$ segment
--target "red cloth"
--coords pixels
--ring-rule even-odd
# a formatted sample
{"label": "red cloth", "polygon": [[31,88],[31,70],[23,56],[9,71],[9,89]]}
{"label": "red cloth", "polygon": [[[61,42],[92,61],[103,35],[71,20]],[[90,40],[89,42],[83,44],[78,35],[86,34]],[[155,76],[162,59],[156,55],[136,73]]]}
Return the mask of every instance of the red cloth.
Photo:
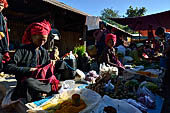
{"label": "red cloth", "polygon": [[31,76],[31,77],[36,79],[42,81],[42,82],[51,83],[52,87],[52,91],[55,92],[59,91],[58,90],[59,80],[57,80],[54,74],[54,67],[51,63],[43,67],[39,68],[37,69],[39,70],[34,71],[32,75]]}
{"label": "red cloth", "polygon": [[0,3],[4,3],[4,8],[7,8],[8,7],[8,3],[7,0],[0,0]]}
{"label": "red cloth", "polygon": [[2,63],[6,63],[7,62],[11,59],[9,55],[9,52],[6,52],[3,56],[3,58]]}
{"label": "red cloth", "polygon": [[[10,52],[6,52],[3,56],[3,58],[2,63],[6,63],[7,62],[11,59],[9,53]],[[8,43],[8,48],[9,46],[9,37],[7,24],[6,22],[6,31]],[[7,19],[8,18],[4,17],[5,21],[7,21]],[[5,1],[6,0],[4,0],[4,1]]]}
{"label": "red cloth", "polygon": [[114,44],[115,47],[116,43],[116,39],[117,41],[116,35],[115,35],[111,33],[110,33],[106,35],[105,44],[107,45],[108,42],[111,38],[113,40]]}
{"label": "red cloth", "polygon": [[28,26],[25,31],[22,39],[22,43],[25,44],[31,44],[32,43],[31,36],[34,35],[48,35],[49,34],[51,30],[51,26],[49,22],[45,20],[44,21],[39,23],[37,22],[38,23],[33,23]]}

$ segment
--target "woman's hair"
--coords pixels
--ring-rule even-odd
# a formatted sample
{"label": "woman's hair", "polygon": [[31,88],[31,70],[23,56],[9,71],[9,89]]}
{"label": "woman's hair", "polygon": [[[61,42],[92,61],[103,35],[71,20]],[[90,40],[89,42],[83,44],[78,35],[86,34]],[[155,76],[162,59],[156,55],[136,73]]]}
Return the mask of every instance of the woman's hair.
{"label": "woman's hair", "polygon": [[0,0],[0,3],[4,3],[4,8],[7,8],[8,7],[8,3],[7,0]]}
{"label": "woman's hair", "polygon": [[155,33],[157,36],[162,34],[165,33],[165,28],[163,27],[158,27],[155,32]]}

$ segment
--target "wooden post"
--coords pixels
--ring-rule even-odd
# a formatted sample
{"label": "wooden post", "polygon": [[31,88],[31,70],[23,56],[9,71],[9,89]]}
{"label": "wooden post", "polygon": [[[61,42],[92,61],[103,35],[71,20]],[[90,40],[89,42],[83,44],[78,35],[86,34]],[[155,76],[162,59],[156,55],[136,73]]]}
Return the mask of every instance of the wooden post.
{"label": "wooden post", "polygon": [[84,45],[86,48],[87,35],[87,26],[85,24],[83,27],[83,37]]}
{"label": "wooden post", "polygon": [[139,32],[139,43],[140,41],[140,37],[141,39],[140,33],[140,29]]}

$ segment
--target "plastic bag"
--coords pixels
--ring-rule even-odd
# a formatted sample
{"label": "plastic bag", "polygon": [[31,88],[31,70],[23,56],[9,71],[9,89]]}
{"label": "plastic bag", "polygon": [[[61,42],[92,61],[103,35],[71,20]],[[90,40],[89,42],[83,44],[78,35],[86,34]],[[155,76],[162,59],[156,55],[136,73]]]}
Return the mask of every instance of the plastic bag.
{"label": "plastic bag", "polygon": [[76,88],[75,87],[75,81],[73,80],[65,80],[62,84],[62,86],[60,90],[57,92],[62,93],[63,93],[63,92],[68,90]]}
{"label": "plastic bag", "polygon": [[89,82],[95,83],[96,78],[100,76],[95,72],[97,71],[91,70],[93,71],[89,71],[86,75],[85,80]]}
{"label": "plastic bag", "polygon": [[143,84],[147,81],[145,81],[141,83],[137,91],[137,93],[138,97],[143,96],[148,96],[154,101],[155,101],[155,97],[153,93],[147,88],[145,86],[141,87],[142,85]]}
{"label": "plastic bag", "polygon": [[144,97],[139,97],[138,100],[140,102],[146,106],[147,107],[151,109],[155,108],[156,107],[156,103],[148,96],[142,96]]}
{"label": "plastic bag", "polygon": [[100,69],[99,67],[100,70],[99,75],[102,75],[104,73],[108,73],[109,71],[109,74],[113,74],[118,75],[118,68],[116,67],[112,67],[114,66],[107,65],[104,63],[102,64],[100,64]]}
{"label": "plastic bag", "polygon": [[[30,108],[27,112],[29,113],[38,112],[42,111],[40,112],[47,113],[45,112],[47,111],[43,110],[44,106],[48,105],[47,106],[51,104],[52,106],[53,108],[55,104],[55,106],[59,103],[61,103],[66,100],[70,99],[72,95],[76,93],[76,94],[80,94],[80,97],[86,104],[87,105],[85,109],[84,109],[79,113],[90,113],[90,111],[92,111],[96,105],[100,102],[101,98],[101,96],[95,92],[89,89],[83,88],[85,89],[69,90],[68,90],[60,94],[57,94],[48,101],[44,103],[37,108],[38,107]],[[30,104],[29,102],[28,104]]]}
{"label": "plastic bag", "polygon": [[135,100],[131,99],[127,99],[126,101],[130,104],[134,106],[144,112],[148,111],[147,110],[147,107],[141,103],[140,103]]}
{"label": "plastic bag", "polygon": [[153,95],[152,92],[144,86],[143,87],[139,87],[137,93],[138,97],[138,101],[139,101],[145,105],[149,108],[155,108],[156,106],[154,93]]}
{"label": "plastic bag", "polygon": [[110,81],[106,84],[105,85],[104,89],[105,88],[104,90],[107,92],[113,92],[114,88],[114,86],[111,82],[111,80],[108,80]]}
{"label": "plastic bag", "polygon": [[100,101],[98,105],[96,106],[95,107],[91,112],[87,112],[90,113],[105,113],[104,111],[104,107],[110,106],[114,107],[117,111],[117,113],[142,113],[140,110],[126,102],[122,100],[114,99],[113,99],[108,96],[104,95],[102,99]]}

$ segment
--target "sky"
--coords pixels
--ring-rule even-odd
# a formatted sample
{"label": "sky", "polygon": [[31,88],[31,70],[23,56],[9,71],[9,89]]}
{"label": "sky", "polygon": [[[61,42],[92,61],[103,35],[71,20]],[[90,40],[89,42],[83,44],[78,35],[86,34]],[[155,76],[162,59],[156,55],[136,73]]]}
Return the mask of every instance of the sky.
{"label": "sky", "polygon": [[119,15],[123,16],[124,14],[125,16],[126,11],[129,7],[131,4],[133,8],[138,7],[144,7],[148,10],[147,11],[145,15],[147,15],[157,13],[165,11],[170,10],[170,0],[56,0],[62,2],[72,7],[89,14],[95,16],[100,16],[101,10],[103,10],[105,8],[112,8],[113,10],[117,10],[119,11]]}

